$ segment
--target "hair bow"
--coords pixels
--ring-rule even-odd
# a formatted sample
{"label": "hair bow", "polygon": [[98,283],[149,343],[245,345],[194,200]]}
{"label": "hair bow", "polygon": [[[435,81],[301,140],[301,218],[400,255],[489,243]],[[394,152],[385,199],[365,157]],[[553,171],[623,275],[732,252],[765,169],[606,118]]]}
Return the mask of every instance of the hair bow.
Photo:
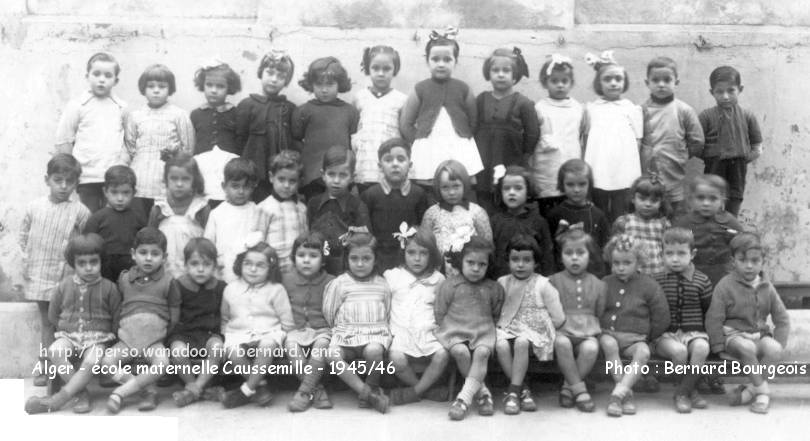
{"label": "hair bow", "polygon": [[[555,66],[567,64],[572,66],[572,58],[555,53],[550,56],[550,62],[546,70],[546,75],[551,75],[552,72]],[[586,62],[588,56],[593,54],[586,54]]]}
{"label": "hair bow", "polygon": [[502,164],[500,164],[493,167],[493,182],[498,182],[501,178],[505,176],[506,172],[506,167]]}
{"label": "hair bow", "polygon": [[634,236],[627,234],[621,234],[618,238],[616,245],[616,249],[623,252],[627,252],[632,250],[636,242],[636,240]]}
{"label": "hair bow", "polygon": [[606,50],[601,53],[598,57],[591,53],[586,53],[585,58],[586,63],[592,66],[596,69],[601,65],[608,64],[617,64],[613,56],[613,50]]}
{"label": "hair bow", "polygon": [[405,250],[407,239],[414,236],[417,231],[413,226],[408,226],[407,222],[403,221],[399,227],[399,231],[392,234],[400,243],[400,247]]}
{"label": "hair bow", "polygon": [[443,34],[433,29],[428,37],[432,40],[445,39],[451,40],[455,40],[458,33],[458,28],[451,26],[447,26]]}
{"label": "hair bow", "polygon": [[328,257],[330,254],[330,248],[329,243],[328,241],[324,241],[322,249],[322,253],[324,257]]}
{"label": "hair bow", "polygon": [[584,232],[584,222],[579,222],[571,224],[563,218],[559,223],[557,229],[555,233],[555,237],[558,237],[569,231],[576,230],[580,230]]}
{"label": "hair bow", "polygon": [[648,177],[650,181],[653,185],[662,185],[662,182],[658,173],[658,172],[654,171],[650,171],[649,173],[648,171]]}
{"label": "hair bow", "polygon": [[204,71],[212,69],[221,66],[226,65],[228,64],[224,62],[217,58],[211,58],[202,64],[199,68],[200,70]]}
{"label": "hair bow", "polygon": [[286,58],[289,58],[289,55],[287,51],[282,49],[276,49],[274,48],[264,55],[263,60],[269,60],[275,62],[279,62]]}
{"label": "hair bow", "polygon": [[244,249],[247,250],[256,246],[263,241],[262,233],[258,231],[252,231],[245,236]]}
{"label": "hair bow", "polygon": [[338,237],[339,242],[340,241],[341,245],[346,246],[348,243],[348,241],[353,235],[362,233],[367,234],[371,234],[366,226],[349,226],[346,233]]}
{"label": "hair bow", "polygon": [[449,252],[461,252],[464,246],[470,239],[473,235],[474,231],[473,227],[469,226],[461,226],[463,227],[456,228],[451,234],[448,241],[450,245]]}

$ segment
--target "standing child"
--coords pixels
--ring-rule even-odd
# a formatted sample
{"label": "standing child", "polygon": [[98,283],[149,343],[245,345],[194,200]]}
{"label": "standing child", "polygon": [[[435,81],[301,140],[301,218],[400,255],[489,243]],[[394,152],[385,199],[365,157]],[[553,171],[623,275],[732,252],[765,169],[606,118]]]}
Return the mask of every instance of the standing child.
{"label": "standing child", "polygon": [[[172,394],[173,400],[178,407],[186,406],[200,399],[205,389],[222,361],[223,345],[223,338],[220,332],[221,319],[220,308],[226,283],[216,279],[217,249],[213,242],[204,238],[191,238],[183,249],[186,273],[173,282],[181,297],[179,321],[167,339],[171,353],[171,361],[180,373],[178,375],[185,384],[185,388]],[[199,353],[205,361],[198,376],[182,371],[191,368],[189,357],[194,353]]]}
{"label": "standing child", "polygon": [[[448,391],[444,388],[430,389],[443,373],[449,360],[448,352],[439,342],[434,334],[436,327],[434,312],[436,289],[446,278],[438,271],[444,261],[436,245],[435,239],[430,231],[418,230],[403,223],[403,232],[394,234],[401,245],[402,264],[398,267],[388,270],[383,274],[392,291],[390,326],[393,338],[389,352],[389,357],[395,369],[397,378],[408,386],[390,390],[391,399],[394,404],[405,404],[418,401],[422,397],[442,401],[446,400]],[[418,377],[411,364],[419,360],[430,360],[421,377]]]}
{"label": "standing child", "polygon": [[357,131],[351,138],[351,145],[357,157],[357,166],[355,181],[361,193],[380,180],[380,169],[378,165],[378,147],[387,140],[400,137],[399,122],[401,111],[407,99],[407,95],[391,87],[391,81],[400,71],[400,57],[396,50],[388,46],[374,46],[364,48],[362,64],[363,71],[371,80],[371,87],[360,90],[355,97],[354,104],[359,113],[359,121]]}
{"label": "standing child", "polygon": [[[610,261],[612,273],[603,279],[606,285],[606,293],[605,309],[601,319],[602,334],[600,338],[600,345],[605,355],[606,365],[616,384],[610,396],[607,412],[608,416],[617,417],[636,414],[636,407],[633,401],[632,386],[641,378],[642,368],[650,359],[650,349],[647,342],[653,341],[669,328],[670,314],[667,301],[660,287],[655,280],[648,276],[638,273],[637,269],[643,258],[641,243],[632,236],[623,234],[614,236],[604,248],[605,259]],[[622,363],[622,357],[631,358],[631,364],[625,370]]]}
{"label": "standing child", "polygon": [[[24,277],[26,281],[25,299],[37,302],[41,320],[41,343],[43,348],[48,348],[53,341],[54,329],[48,318],[49,303],[54,290],[63,278],[72,272],[64,259],[64,251],[69,240],[79,234],[83,229],[90,216],[89,210],[80,202],[71,200],[71,196],[77,185],[82,171],[81,165],[72,155],[60,153],[55,155],[48,161],[45,182],[49,189],[49,195],[33,200],[26,208],[20,232],[20,247],[23,253]],[[35,378],[35,386],[45,386],[48,378],[42,373]],[[40,361],[40,372],[44,372],[44,357]]]}
{"label": "standing child", "polygon": [[325,235],[331,251],[326,260],[325,267],[327,272],[333,275],[339,275],[345,270],[343,252],[339,237],[346,233],[350,226],[369,226],[369,216],[367,207],[360,198],[352,194],[349,189],[354,173],[356,162],[354,152],[342,146],[331,146],[322,157],[322,172],[323,180],[327,187],[325,192],[308,200],[307,207],[309,225],[310,231],[318,231]]}
{"label": "standing child", "polygon": [[540,83],[548,92],[548,98],[543,98],[536,103],[535,108],[539,120],[540,138],[535,148],[530,163],[533,176],[533,182],[541,214],[546,216],[551,209],[565,200],[565,196],[557,185],[558,172],[563,163],[571,159],[582,159],[582,148],[580,143],[583,112],[583,107],[577,100],[568,96],[574,85],[574,76],[572,60],[559,54],[553,54],[542,66],[540,73]]}
{"label": "standing child", "polygon": [[338,94],[348,92],[351,88],[351,82],[345,69],[335,57],[318,58],[311,63],[307,72],[298,83],[303,89],[314,94],[315,98],[296,108],[292,118],[292,136],[302,142],[302,161],[304,168],[301,192],[307,201],[324,191],[326,184],[320,179],[318,165],[322,162],[327,149],[334,145],[351,146],[351,135],[357,132],[359,116],[357,109],[352,105],[338,98]]}
{"label": "standing child", "polygon": [[439,341],[454,359],[460,372],[465,378],[463,387],[451,405],[448,416],[453,420],[461,420],[465,418],[474,397],[477,397],[478,415],[490,416],[495,412],[491,393],[484,383],[488,365],[488,360],[494,349],[496,341],[496,331],[495,324],[500,316],[504,297],[504,288],[495,281],[486,278],[487,270],[492,260],[493,248],[490,242],[481,237],[473,236],[462,245],[454,243],[454,249],[462,248],[460,252],[453,252],[452,263],[456,269],[456,274],[451,276],[439,286],[434,305],[434,313],[438,327],[434,332]]}
{"label": "standing child", "polygon": [[523,76],[529,77],[528,67],[518,47],[512,49],[498,48],[485,61],[483,67],[483,77],[492,84],[493,91],[479,94],[476,101],[478,119],[475,140],[480,155],[484,170],[476,175],[476,191],[479,203],[489,211],[497,205],[497,195],[493,193],[494,186],[502,174],[505,167],[512,165],[527,166],[527,160],[539,138],[540,134],[537,116],[532,101],[513,89]]}
{"label": "standing child", "polygon": [[644,136],[642,140],[642,167],[659,175],[666,189],[666,200],[670,203],[674,214],[679,215],[686,212],[684,192],[684,182],[686,175],[686,165],[689,158],[702,155],[704,138],[697,114],[692,107],[675,97],[675,89],[679,82],[676,62],[667,57],[656,57],[648,63],[645,82],[651,93],[650,97],[642,106],[644,118]]}
{"label": "standing child", "polygon": [[281,92],[292,80],[294,72],[294,63],[285,50],[274,49],[262,57],[257,72],[262,88],[261,93],[255,93],[242,100],[237,107],[236,126],[236,143],[243,157],[253,161],[257,167],[259,181],[253,195],[253,201],[258,203],[271,194],[272,186],[268,178],[271,158],[282,151],[294,148],[291,129],[292,125],[292,116],[295,106]]}
{"label": "standing child", "polygon": [[168,97],[176,92],[175,75],[164,65],[157,64],[147,67],[138,80],[139,92],[147,98],[147,105],[141,108],[132,110],[127,116],[125,126],[126,164],[132,167],[138,179],[139,185],[135,195],[144,212],[149,212],[156,198],[165,196],[163,175],[165,159],[180,152],[191,154],[194,148],[195,139],[194,128],[186,111],[168,102]]}
{"label": "standing child", "polygon": [[457,159],[471,175],[476,175],[484,169],[482,162],[473,138],[477,122],[477,112],[474,94],[466,83],[451,77],[459,57],[459,46],[455,39],[458,30],[450,27],[444,35],[433,30],[426,45],[425,56],[431,77],[416,84],[405,105],[400,120],[400,130],[407,141],[412,142],[412,158],[414,166],[413,178],[419,183],[429,188],[431,178],[440,163],[453,158]]}
{"label": "standing child", "polygon": [[657,175],[641,176],[633,182],[630,191],[629,213],[621,216],[613,224],[613,234],[625,233],[636,238],[643,250],[643,259],[639,262],[638,269],[641,273],[651,276],[664,270],[662,239],[665,230],[671,226],[668,220],[670,209],[666,196],[666,188]]}
{"label": "standing child", "polygon": [[699,372],[709,353],[709,343],[704,324],[706,312],[712,300],[712,286],[708,277],[694,267],[691,261],[695,254],[693,233],[689,230],[675,227],[665,230],[662,240],[665,270],[655,275],[656,280],[662,288],[668,302],[670,314],[670,327],[655,343],[655,354],[670,360],[677,365],[686,367],[687,373],[682,376],[674,397],[674,406],[679,413],[690,413],[692,408],[702,409],[707,407],[707,402],[700,397],[695,387],[700,375],[690,372]]}
{"label": "standing child", "polygon": [[112,89],[118,82],[120,67],[116,59],[108,53],[99,52],[90,57],[87,63],[86,78],[90,89],[67,103],[57,127],[56,140],[56,152],[72,154],[82,166],[83,172],[76,190],[82,202],[93,212],[103,208],[105,203],[102,187],[104,172],[117,162],[123,150],[124,128],[124,114],[127,103],[111,93]]}
{"label": "standing child", "polygon": [[596,254],[593,238],[580,228],[570,228],[559,234],[557,240],[561,249],[561,259],[565,269],[549,278],[550,283],[558,290],[566,319],[562,327],[558,330],[554,344],[557,363],[564,377],[564,382],[560,391],[559,400],[560,406],[566,408],[576,407],[583,412],[594,412],[595,404],[587,389],[584,379],[590,374],[599,353],[599,345],[597,338],[602,331],[598,320],[603,314],[605,306],[605,284],[587,270],[589,261]]}
{"label": "standing child", "polygon": [[93,233],[99,234],[104,240],[104,258],[102,262],[102,277],[112,281],[117,281],[121,272],[132,267],[134,263],[132,259],[131,248],[135,236],[139,230],[146,226],[147,222],[146,214],[142,211],[140,206],[131,206],[137,185],[137,179],[132,169],[126,166],[116,165],[111,167],[105,172],[103,192],[108,205],[93,214],[88,221],[84,229],[84,234]]}
{"label": "standing child", "polygon": [[249,236],[258,234],[259,239],[264,240],[269,222],[267,213],[259,208],[251,199],[251,193],[255,187],[258,180],[256,165],[251,161],[243,158],[233,158],[224,166],[224,179],[221,185],[226,197],[225,201],[210,212],[203,235],[215,244],[218,253],[217,264],[217,276],[228,284],[238,279],[233,270],[233,264],[237,254],[243,250],[243,245]]}
{"label": "standing child", "polygon": [[[709,310],[706,314],[706,327],[712,352],[717,353],[725,351],[739,360],[750,373],[751,384],[739,386],[734,392],[731,405],[742,405],[751,403],[750,411],[762,414],[769,412],[770,394],[767,378],[760,372],[763,365],[772,365],[780,360],[790,332],[790,320],[783,302],[771,282],[762,275],[765,252],[758,236],[751,233],[741,233],[732,240],[730,245],[734,261],[734,271],[725,277],[716,285]],[[773,326],[768,323],[769,316]]]}
{"label": "standing child", "polygon": [[717,175],[725,179],[729,186],[727,211],[737,218],[742,202],[745,188],[747,164],[757,159],[762,153],[762,137],[758,121],[752,112],[739,106],[737,97],[743,90],[740,74],[734,67],[722,66],[713,70],[710,76],[710,92],[718,105],[700,112],[699,118],[705,137],[705,147],[702,158],[705,165],[705,173]]}
{"label": "standing child", "polygon": [[[93,376],[93,371],[100,361],[105,346],[115,339],[114,324],[121,301],[121,296],[114,283],[101,276],[103,249],[104,242],[100,236],[91,233],[74,237],[68,244],[65,254],[66,262],[77,271],[75,275],[65,277],[56,289],[50,303],[48,316],[52,325],[56,327],[55,341],[48,349],[48,356],[65,385],[57,393],[49,397],[31,397],[25,404],[25,411],[30,414],[56,411],[63,407],[74,397],[79,397],[72,410],[76,413],[87,413],[93,409],[87,387]],[[78,355],[81,360],[80,369],[75,369],[71,359]]]}
{"label": "standing child", "polygon": [[[387,413],[389,400],[380,386],[381,376],[385,369],[383,364],[386,351],[392,340],[388,325],[391,305],[391,290],[385,279],[378,274],[376,268],[376,240],[364,227],[356,230],[350,229],[343,240],[346,271],[327,284],[323,296],[323,313],[327,323],[333,328],[329,352],[329,362],[336,370],[339,377],[358,394],[360,407],[371,407],[382,413]],[[355,359],[361,359],[369,372],[364,383],[353,369],[342,369]]]}
{"label": "standing child", "polygon": [[411,166],[410,155],[410,145],[400,137],[387,140],[380,145],[378,150],[379,168],[383,175],[378,184],[373,185],[361,194],[362,199],[368,207],[371,226],[378,243],[379,268],[382,272],[401,265],[401,247],[394,235],[399,232],[399,225],[403,222],[415,227],[420,224],[429,204],[427,195],[421,186],[411,184],[407,177]]}
{"label": "standing child", "polygon": [[273,248],[261,241],[245,243],[247,249],[236,257],[233,270],[239,279],[227,285],[224,292],[221,310],[222,323],[221,327],[228,364],[241,372],[246,381],[238,388],[227,392],[221,397],[224,408],[236,408],[252,401],[259,406],[267,406],[273,397],[266,383],[264,372],[273,364],[273,359],[283,346],[286,333],[295,326],[287,293],[282,285],[277,256]]}
{"label": "standing child", "polygon": [[497,282],[504,288],[505,296],[500,318],[497,323],[497,341],[495,347],[499,362],[510,382],[504,402],[504,414],[514,415],[522,411],[535,411],[537,407],[531,395],[531,391],[524,380],[528,369],[530,348],[539,361],[547,361],[553,358],[556,329],[563,325],[566,319],[560,300],[558,292],[545,276],[534,273],[542,254],[540,247],[531,236],[518,233],[509,240],[506,248],[511,274],[500,277]]}
{"label": "standing child", "polygon": [[641,108],[620,96],[629,89],[629,78],[625,68],[617,64],[613,58],[612,51],[606,51],[598,58],[589,53],[585,59],[596,71],[592,87],[600,98],[587,104],[583,118],[583,130],[584,160],[593,167],[594,173],[593,199],[595,204],[604,211],[611,223],[625,212],[629,189],[634,179],[641,175],[640,158],[640,143],[643,133],[643,120]]}

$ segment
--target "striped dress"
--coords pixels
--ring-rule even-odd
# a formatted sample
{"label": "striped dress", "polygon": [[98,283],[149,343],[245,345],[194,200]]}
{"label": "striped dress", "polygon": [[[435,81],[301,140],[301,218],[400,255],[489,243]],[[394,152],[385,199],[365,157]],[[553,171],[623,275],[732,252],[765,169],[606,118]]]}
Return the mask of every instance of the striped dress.
{"label": "striped dress", "polygon": [[614,233],[625,233],[633,236],[642,243],[643,251],[643,260],[639,263],[638,268],[639,272],[651,276],[665,270],[663,259],[663,249],[662,240],[664,231],[672,225],[665,217],[661,217],[647,220],[634,213],[629,213],[618,218],[614,223]]}
{"label": "striped dress", "polygon": [[391,298],[391,291],[385,279],[378,275],[371,276],[366,280],[357,280],[348,273],[344,273],[327,284],[324,293],[323,313],[326,320],[333,329],[331,346],[362,347],[371,343],[379,343],[387,349],[391,341],[391,336],[388,325],[390,312]]}
{"label": "striped dress", "polygon": [[54,204],[48,195],[32,201],[27,207],[21,228],[20,245],[25,257],[25,276],[28,281],[24,296],[27,300],[50,301],[53,291],[64,277],[73,271],[65,262],[64,253],[70,239],[81,233],[91,214],[82,202],[71,200]]}

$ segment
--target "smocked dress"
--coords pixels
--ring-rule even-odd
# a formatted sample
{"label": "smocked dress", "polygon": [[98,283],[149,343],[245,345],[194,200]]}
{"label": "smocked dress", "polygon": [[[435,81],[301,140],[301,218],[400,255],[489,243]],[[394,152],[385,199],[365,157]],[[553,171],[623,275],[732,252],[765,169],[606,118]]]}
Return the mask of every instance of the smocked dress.
{"label": "smocked dress", "polygon": [[419,279],[406,269],[399,267],[385,271],[384,276],[391,288],[392,293],[390,327],[393,339],[389,350],[401,352],[413,357],[423,357],[430,356],[442,347],[434,334],[437,327],[434,314],[434,305],[437,287],[446,279],[438,271]]}

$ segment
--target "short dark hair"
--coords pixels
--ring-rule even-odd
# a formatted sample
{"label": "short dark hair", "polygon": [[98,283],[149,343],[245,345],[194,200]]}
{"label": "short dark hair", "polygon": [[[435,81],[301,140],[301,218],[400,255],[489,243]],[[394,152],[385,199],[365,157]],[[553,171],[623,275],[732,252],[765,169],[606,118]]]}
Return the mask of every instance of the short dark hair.
{"label": "short dark hair", "polygon": [[298,249],[302,247],[304,248],[316,250],[323,256],[324,250],[324,244],[328,241],[323,234],[317,231],[312,231],[299,235],[293,242],[290,258],[295,265],[295,255]]}
{"label": "short dark hair", "polygon": [[512,69],[513,80],[516,85],[523,77],[529,77],[529,68],[519,48],[515,47],[513,49],[503,48],[496,49],[484,62],[482,69],[483,75],[486,80],[490,82],[490,71],[495,57],[500,57],[506,58],[511,61],[513,70]]}
{"label": "short dark hair", "polygon": [[717,175],[711,174],[701,174],[694,177],[689,184],[690,195],[694,193],[699,185],[705,185],[716,189],[720,192],[723,199],[726,199],[728,194],[728,187],[725,179]]}
{"label": "short dark hair", "polygon": [[690,249],[694,248],[695,242],[694,235],[690,229],[679,227],[672,227],[665,230],[662,237],[662,245],[665,246],[668,244],[686,244]]}
{"label": "short dark hair", "polygon": [[200,92],[204,91],[206,76],[212,74],[222,75],[225,79],[227,84],[227,94],[230,95],[238,93],[241,89],[241,78],[228,64],[224,63],[219,65],[204,67],[197,70],[194,77],[194,84]]}
{"label": "short dark hair", "polygon": [[612,66],[616,66],[622,69],[624,78],[624,83],[623,87],[622,92],[626,92],[629,88],[630,80],[629,75],[626,68],[615,63],[599,63],[594,77],[593,84],[593,88],[596,94],[603,97],[603,92],[601,82],[601,77],[604,72],[607,68]]}
{"label": "short dark hair", "polygon": [[718,82],[730,82],[739,86],[741,85],[741,76],[738,70],[730,66],[721,66],[714,69],[711,73],[709,77],[710,87],[713,89]]}
{"label": "short dark hair", "polygon": [[194,237],[194,238],[189,239],[183,250],[184,260],[186,263],[192,256],[195,253],[199,254],[200,256],[210,260],[216,264],[218,255],[217,249],[214,243],[209,239],[202,237]]}
{"label": "short dark hair", "polygon": [[443,265],[444,261],[443,257],[438,248],[434,234],[429,230],[421,228],[418,228],[412,236],[406,239],[406,246],[401,249],[400,256],[401,261],[400,263],[404,265],[405,259],[405,248],[412,242],[427,249],[429,258],[425,271],[429,273],[441,269]]}
{"label": "short dark hair", "polygon": [[649,76],[652,70],[658,68],[666,68],[672,70],[676,78],[678,77],[678,70],[676,62],[672,59],[668,57],[660,56],[654,58],[648,63],[646,71],[646,75]]}
{"label": "short dark hair", "polygon": [[103,52],[99,52],[94,54],[88,59],[87,64],[87,73],[89,73],[91,69],[94,62],[105,62],[114,63],[114,70],[116,78],[120,73],[120,66],[117,60],[111,55],[107,53]]}
{"label": "short dark hair", "polygon": [[273,156],[270,160],[268,171],[273,174],[274,174],[283,169],[295,170],[300,176],[303,170],[303,165],[299,151],[289,150],[284,150]]}
{"label": "short dark hair", "polygon": [[154,227],[144,227],[136,233],[133,245],[133,249],[137,249],[140,245],[158,245],[161,250],[165,253],[167,250],[167,239],[163,232]]}
{"label": "short dark hair", "polygon": [[252,185],[257,183],[259,179],[257,166],[252,160],[240,157],[231,159],[227,162],[224,168],[224,182],[246,180],[246,185]]}
{"label": "short dark hair", "polygon": [[399,54],[393,47],[382,45],[378,45],[376,46],[364,48],[362,61],[361,64],[363,71],[366,75],[370,75],[370,65],[373,58],[379,54],[386,54],[392,56],[394,71],[393,73],[395,77],[399,73],[401,63]]}
{"label": "short dark hair", "polygon": [[165,159],[163,179],[166,184],[168,181],[169,170],[173,167],[183,168],[192,175],[193,181],[192,187],[195,195],[202,195],[205,193],[204,186],[205,188],[204,179],[196,162],[196,161],[191,154],[184,152],[178,152],[169,155]]}
{"label": "short dark hair", "polygon": [[379,146],[378,151],[378,159],[382,159],[383,156],[391,151],[393,148],[398,147],[403,148],[406,152],[409,158],[411,154],[411,145],[405,140],[401,138],[392,138],[385,141]]}
{"label": "short dark hair", "polygon": [[353,151],[344,146],[338,145],[334,145],[329,147],[323,155],[322,164],[322,168],[325,172],[330,167],[348,164],[353,175],[356,165],[356,157]]}
{"label": "short dark hair", "polygon": [[739,252],[745,254],[749,251],[754,250],[760,250],[764,256],[765,250],[758,235],[752,232],[741,232],[732,238],[729,244],[732,256],[736,256]]}
{"label": "short dark hair", "polygon": [[558,171],[557,182],[557,190],[564,194],[564,180],[566,174],[573,174],[577,175],[584,174],[588,182],[588,193],[592,193],[594,181],[592,169],[584,160],[574,158],[576,159],[571,159],[563,163]]}
{"label": "short dark hair", "polygon": [[315,60],[311,63],[308,70],[298,84],[305,90],[309,92],[314,92],[313,85],[325,81],[329,82],[333,81],[337,83],[339,93],[344,93],[351,90],[351,82],[347,72],[338,59],[334,57],[324,57]]}
{"label": "short dark hair", "polygon": [[461,272],[463,268],[463,260],[464,256],[472,252],[482,252],[488,254],[488,272],[490,268],[492,268],[494,257],[494,247],[489,241],[479,236],[472,236],[464,245],[460,252],[448,252],[450,262],[451,266]]}
{"label": "short dark hair", "polygon": [[123,185],[130,185],[134,191],[137,184],[137,178],[134,172],[130,167],[122,165],[115,165],[107,169],[104,176],[104,187],[107,188]]}
{"label": "short dark hair", "polygon": [[659,217],[669,217],[671,213],[671,206],[666,195],[666,188],[657,176],[645,175],[636,179],[631,186],[627,203],[628,208],[630,213],[636,213],[636,208],[633,201],[636,192],[643,197],[650,198],[660,201],[659,212]]}
{"label": "short dark hair", "polygon": [[463,184],[465,198],[469,198],[471,190],[470,177],[466,169],[462,163],[454,159],[450,159],[442,162],[438,165],[434,174],[433,184],[435,195],[439,198],[441,198],[440,187],[440,181],[442,173],[447,172],[450,180],[460,180]]}
{"label": "short dark hair", "polygon": [[[584,241],[586,249],[589,254],[589,261],[598,258],[600,253],[599,248],[591,235],[580,228],[558,228],[555,239],[560,253],[561,254],[568,243],[573,242]],[[560,259],[561,255],[557,257]]]}
{"label": "short dark hair", "polygon": [[[551,70],[551,73],[556,72],[561,72],[569,75],[572,84],[574,84],[574,69],[572,64],[568,62],[555,62]],[[539,80],[541,85],[545,86],[551,74],[548,72],[548,68],[554,60],[548,58],[541,67],[539,75]]]}
{"label": "short dark hair", "polygon": [[286,76],[285,86],[288,86],[293,77],[295,66],[293,61],[290,56],[286,54],[280,57],[275,56],[272,52],[264,55],[258,67],[257,72],[258,78],[261,78],[264,71],[269,68],[285,72]]}
{"label": "short dark hair", "polygon": [[536,265],[539,265],[542,259],[542,252],[538,243],[532,236],[525,234],[519,233],[510,238],[506,248],[506,257],[508,262],[511,251],[531,251]]}
{"label": "short dark hair", "polygon": [[57,153],[48,161],[46,170],[47,176],[51,176],[55,174],[65,174],[72,178],[77,179],[81,176],[82,168],[80,164],[72,154],[61,153]]}
{"label": "short dark hair", "polygon": [[65,260],[71,268],[75,268],[75,260],[76,256],[97,254],[102,261],[104,258],[104,239],[99,235],[95,233],[89,233],[87,234],[80,234],[70,239],[64,253]]}
{"label": "short dark hair", "polygon": [[454,39],[450,39],[443,37],[439,37],[434,39],[430,38],[427,43],[425,47],[425,57],[427,61],[429,59],[430,53],[433,47],[442,46],[449,46],[453,48],[454,57],[457,61],[460,53],[460,48],[458,42]]}
{"label": "short dark hair", "polygon": [[176,84],[175,77],[171,70],[167,66],[160,64],[153,64],[146,68],[139,78],[138,83],[138,87],[141,94],[145,95],[146,86],[149,81],[156,81],[168,83],[169,89],[169,95],[173,95],[176,91]]}
{"label": "short dark hair", "polygon": [[526,191],[527,201],[531,200],[534,194],[534,189],[531,172],[527,169],[521,166],[515,165],[506,166],[505,174],[497,181],[495,198],[500,208],[505,210],[507,208],[503,200],[502,194],[504,178],[507,176],[517,176],[523,178],[526,185]]}
{"label": "short dark hair", "polygon": [[268,278],[267,280],[273,283],[280,283],[281,279],[281,275],[278,256],[276,250],[265,242],[260,242],[237,255],[232,268],[235,275],[242,277],[242,268],[244,260],[247,254],[251,252],[256,252],[264,255],[267,259],[269,265]]}

